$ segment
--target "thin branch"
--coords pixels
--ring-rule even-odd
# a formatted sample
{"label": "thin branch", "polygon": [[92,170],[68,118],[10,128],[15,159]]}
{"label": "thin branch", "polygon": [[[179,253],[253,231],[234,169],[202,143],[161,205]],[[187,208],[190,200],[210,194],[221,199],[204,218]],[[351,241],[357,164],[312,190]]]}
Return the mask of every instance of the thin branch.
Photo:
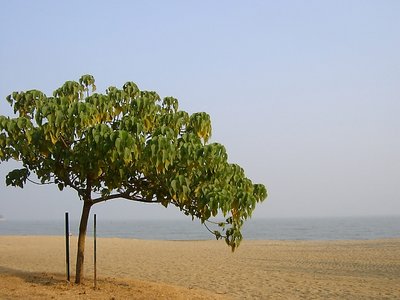
{"label": "thin branch", "polygon": [[228,237],[226,235],[222,235],[219,231],[218,233],[220,234],[217,234],[209,228],[206,224],[207,223],[203,223],[203,224],[209,232],[215,236],[216,236],[217,239],[226,238]]}
{"label": "thin branch", "polygon": [[54,182],[48,182],[42,183],[36,182],[28,178],[27,179],[28,181],[32,183],[38,185],[42,185],[53,184],[56,182],[52,181]]}
{"label": "thin branch", "polygon": [[102,202],[109,200],[120,198],[123,198],[121,192],[120,194],[116,194],[105,196],[100,197],[98,198],[92,199],[92,203],[94,204]]}
{"label": "thin branch", "polygon": [[125,198],[125,199],[134,201],[138,202],[147,203],[161,203],[161,201],[157,200],[148,200],[141,198]]}
{"label": "thin branch", "polygon": [[222,221],[224,222],[218,222],[207,220],[204,221],[211,223],[212,224],[214,224],[220,226],[220,224],[228,225],[229,223],[225,221],[226,222]]}
{"label": "thin branch", "polygon": [[72,180],[68,180],[73,184],[75,184],[75,182],[78,178],[80,176],[76,175]]}
{"label": "thin branch", "polygon": [[[67,177],[64,179],[63,179],[67,186],[69,186],[78,192],[79,195],[81,195],[82,191],[82,189],[80,189],[73,183],[75,182],[71,182],[71,180]],[[72,180],[75,181],[77,177],[76,176],[75,179]]]}
{"label": "thin branch", "polygon": [[107,201],[109,200],[121,198],[138,202],[147,203],[159,203],[162,201],[156,200],[149,200],[142,198],[135,197],[133,196],[129,196],[129,194],[125,192],[126,193],[123,193],[115,194],[97,198],[92,200],[93,205],[94,204]]}
{"label": "thin branch", "polygon": [[63,136],[61,134],[59,135],[65,147],[69,149],[69,146],[66,142]]}
{"label": "thin branch", "polygon": [[209,232],[213,234],[214,235],[215,235],[214,231],[211,230],[206,224],[207,223],[203,223],[203,224]]}

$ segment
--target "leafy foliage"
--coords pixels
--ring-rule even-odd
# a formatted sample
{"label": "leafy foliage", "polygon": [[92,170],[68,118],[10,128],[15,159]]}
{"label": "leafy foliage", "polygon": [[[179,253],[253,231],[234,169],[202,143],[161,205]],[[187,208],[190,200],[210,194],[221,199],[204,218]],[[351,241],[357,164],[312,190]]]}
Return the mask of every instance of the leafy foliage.
{"label": "leafy foliage", "polygon": [[222,144],[208,142],[211,135],[211,123],[209,115],[203,112],[190,115],[186,112],[179,110],[177,99],[170,97],[161,99],[157,93],[150,91],[142,91],[132,82],[128,82],[120,89],[110,86],[104,94],[95,93],[95,81],[92,75],[83,75],[78,82],[68,81],[49,97],[37,90],[13,93],[6,98],[14,109],[15,118],[0,116],[0,161],[14,159],[22,162],[24,169],[11,171],[6,180],[8,185],[23,187],[29,175],[34,172],[42,183],[55,182],[61,191],[64,187],[73,188],[82,200],[93,204],[117,198],[153,203],[160,203],[166,207],[172,203],[187,215],[198,218],[203,222],[222,212],[227,221],[219,224],[224,234],[214,231],[217,238],[223,238],[234,250],[242,238],[240,231],[243,221],[250,217],[257,203],[265,199],[267,194],[264,185],[253,184],[240,166],[228,163],[226,150]]}

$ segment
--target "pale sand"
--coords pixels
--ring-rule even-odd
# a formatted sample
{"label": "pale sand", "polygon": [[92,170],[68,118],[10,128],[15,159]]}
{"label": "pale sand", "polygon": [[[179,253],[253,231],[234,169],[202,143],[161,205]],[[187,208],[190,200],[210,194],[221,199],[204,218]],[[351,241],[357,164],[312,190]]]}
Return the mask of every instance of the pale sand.
{"label": "pale sand", "polygon": [[[149,241],[128,239],[98,238],[97,274],[100,279],[97,290],[92,290],[93,266],[93,240],[88,237],[86,252],[86,280],[84,286],[68,285],[65,281],[65,243],[63,237],[18,237],[0,236],[0,299],[17,299],[21,298],[40,299],[76,299],[213,299],[390,299],[400,299],[400,239],[360,241],[244,241],[234,254],[222,241]],[[76,237],[71,238],[72,270],[73,275],[75,261]]]}

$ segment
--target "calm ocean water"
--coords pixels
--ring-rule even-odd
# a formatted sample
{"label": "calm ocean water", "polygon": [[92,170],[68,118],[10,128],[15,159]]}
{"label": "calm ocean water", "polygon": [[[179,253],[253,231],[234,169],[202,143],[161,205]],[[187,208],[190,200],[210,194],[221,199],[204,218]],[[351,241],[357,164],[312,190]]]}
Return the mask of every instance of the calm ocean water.
{"label": "calm ocean water", "polygon": [[[243,229],[243,235],[245,239],[299,240],[332,240],[361,239],[400,238],[400,216],[388,216],[386,217],[354,217],[332,218],[308,218],[254,219],[246,222]],[[97,236],[102,237],[112,237],[146,239],[173,240],[197,240],[214,239],[204,226],[197,221],[186,220],[174,221],[170,220],[166,221],[118,221],[102,220],[97,216]],[[57,221],[0,221],[0,235],[61,235],[65,234],[64,219]],[[73,235],[78,235],[78,221],[70,221],[70,230]],[[93,221],[91,218],[88,230],[90,236],[93,231]]]}

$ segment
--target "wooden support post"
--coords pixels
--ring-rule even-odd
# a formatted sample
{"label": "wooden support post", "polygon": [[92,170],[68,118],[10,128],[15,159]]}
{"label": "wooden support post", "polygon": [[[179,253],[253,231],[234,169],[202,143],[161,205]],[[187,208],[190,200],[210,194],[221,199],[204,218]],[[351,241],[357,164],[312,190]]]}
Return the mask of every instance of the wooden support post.
{"label": "wooden support post", "polygon": [[65,212],[65,229],[66,247],[66,270],[67,280],[69,283],[70,279],[70,247],[69,238],[70,240],[69,233],[69,216],[68,212]]}
{"label": "wooden support post", "polygon": [[97,253],[96,234],[96,214],[94,214],[94,287],[96,290],[97,286]]}

